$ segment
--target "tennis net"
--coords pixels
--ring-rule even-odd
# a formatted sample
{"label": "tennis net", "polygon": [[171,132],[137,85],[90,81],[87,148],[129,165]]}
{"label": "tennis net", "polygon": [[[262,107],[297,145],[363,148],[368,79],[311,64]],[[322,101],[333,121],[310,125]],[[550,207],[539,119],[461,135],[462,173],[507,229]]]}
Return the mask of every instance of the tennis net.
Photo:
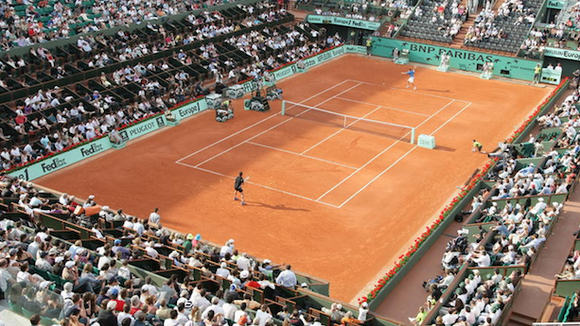
{"label": "tennis net", "polygon": [[314,121],[335,126],[346,129],[374,134],[394,139],[406,141],[412,144],[415,144],[415,129],[414,127],[359,117],[347,115],[319,108],[284,100],[282,103],[282,109],[281,114],[287,116]]}

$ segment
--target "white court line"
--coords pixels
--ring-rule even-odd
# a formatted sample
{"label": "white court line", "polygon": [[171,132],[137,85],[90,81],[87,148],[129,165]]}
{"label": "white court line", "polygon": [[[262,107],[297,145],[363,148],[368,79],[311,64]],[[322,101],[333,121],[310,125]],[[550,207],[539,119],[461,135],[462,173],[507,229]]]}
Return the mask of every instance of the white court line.
{"label": "white court line", "polygon": [[[351,200],[375,181],[399,162],[405,157],[417,148],[417,146],[408,151],[384,170],[356,192],[352,195],[339,206],[340,209],[347,203]],[[434,135],[438,131],[454,119],[461,113],[471,105],[471,103],[469,103],[455,114],[433,131],[430,135]]]}
{"label": "white court line", "polygon": [[386,88],[390,88],[390,89],[403,91],[413,93],[444,99],[449,100],[459,101],[461,102],[472,103],[469,101],[458,99],[442,96],[427,93],[419,92],[421,91],[412,90],[404,88],[399,88],[391,86],[386,86],[372,83],[368,82],[364,82],[352,79],[348,80],[354,82],[359,82],[365,84],[375,86]]}
{"label": "white court line", "polygon": [[[427,117],[430,115],[412,111],[408,111],[408,110],[394,108],[380,105],[380,107],[386,109],[396,111],[423,116]],[[337,99],[358,103],[368,105],[377,106],[378,104],[371,103],[355,100],[341,97],[337,97]]]}
{"label": "white court line", "polygon": [[302,152],[301,155],[302,155],[313,149],[326,141],[331,138],[343,131],[347,128],[351,126],[375,112],[382,107],[378,105],[378,107],[364,115],[358,119],[353,122],[349,124],[345,127],[338,130],[324,139],[307,149]]}
{"label": "white court line", "polygon": [[[328,203],[321,201],[316,200],[311,198],[296,194],[285,191],[268,186],[249,181],[244,182],[249,184],[263,188],[281,193],[287,195],[293,196],[302,199],[322,204],[335,208],[339,208],[338,206]],[[195,166],[181,162],[177,162],[177,164],[192,168],[212,174],[219,176],[224,177],[231,179],[235,179],[234,177],[217,172],[203,168]]]}
{"label": "white court line", "polygon": [[[302,112],[294,116],[289,119],[283,121],[245,140],[209,158],[202,162],[197,164],[196,167],[198,167],[226,153],[254,139],[290,121],[311,110],[312,109],[307,110]],[[335,98],[335,97],[345,93],[361,85],[360,83],[347,89],[341,92],[336,95],[329,98],[312,107],[316,107],[325,103]]]}
{"label": "white court line", "polygon": [[[404,136],[400,138],[363,165],[358,169],[334,186],[317,199],[318,201],[324,197],[338,187],[375,160],[389,150],[407,136],[411,132],[407,132]],[[452,100],[428,118],[426,119],[415,128],[418,128],[424,124],[442,111],[450,105],[456,101]],[[341,207],[346,203],[344,203],[338,207]],[[356,194],[360,192],[360,190],[355,193]],[[349,200],[353,197],[352,197],[347,200]]]}
{"label": "white court line", "polygon": [[449,119],[432,132],[430,135],[432,135],[434,134],[450,122],[461,113],[470,106],[471,106],[472,103],[468,103],[468,104],[454,115]]}
{"label": "white court line", "polygon": [[258,143],[252,142],[248,142],[246,143],[250,144],[270,149],[278,151],[296,155],[311,159],[316,160],[327,163],[355,170],[358,168],[356,167],[355,167],[328,160],[307,155],[304,155],[301,153],[294,152],[287,150]]}
{"label": "white court line", "polygon": [[[205,150],[216,145],[233,137],[260,124],[281,114],[280,113],[276,113],[253,124],[234,133],[201,149],[186,156],[176,161],[175,163],[178,163]],[[298,103],[303,103],[322,94],[339,86],[351,80],[345,80],[312,96]]]}

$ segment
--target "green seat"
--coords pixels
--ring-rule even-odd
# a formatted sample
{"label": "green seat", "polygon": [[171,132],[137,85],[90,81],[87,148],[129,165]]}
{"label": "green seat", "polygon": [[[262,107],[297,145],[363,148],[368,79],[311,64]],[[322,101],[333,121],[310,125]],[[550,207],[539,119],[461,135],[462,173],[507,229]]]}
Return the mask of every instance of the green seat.
{"label": "green seat", "polygon": [[24,308],[22,308],[22,314],[25,318],[30,319],[35,313],[31,311],[27,310]]}
{"label": "green seat", "polygon": [[56,324],[55,323],[52,318],[48,318],[48,317],[41,316],[41,324],[44,326],[50,326],[54,324]]}
{"label": "green seat", "polygon": [[570,302],[570,297],[568,296],[566,296],[565,301],[558,315],[557,321],[562,322],[568,306]]}
{"label": "green seat", "polygon": [[8,305],[9,309],[14,312],[18,314],[22,314],[22,306],[11,302],[9,300]]}

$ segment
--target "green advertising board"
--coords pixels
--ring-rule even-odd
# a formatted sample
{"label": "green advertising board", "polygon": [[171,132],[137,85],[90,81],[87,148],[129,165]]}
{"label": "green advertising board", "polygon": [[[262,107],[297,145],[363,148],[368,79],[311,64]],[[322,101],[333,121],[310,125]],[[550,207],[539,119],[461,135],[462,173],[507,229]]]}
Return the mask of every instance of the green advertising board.
{"label": "green advertising board", "polygon": [[569,49],[556,48],[550,47],[546,47],[544,52],[544,56],[546,56],[565,59],[576,60],[580,61],[580,51],[573,50]]}
{"label": "green advertising board", "polygon": [[562,70],[549,69],[545,68],[543,68],[541,74],[541,82],[550,84],[559,85],[561,80]]}
{"label": "green advertising board", "polygon": [[565,2],[564,0],[548,0],[546,6],[551,9],[563,9]]}
{"label": "green advertising board", "polygon": [[204,111],[208,109],[207,103],[206,102],[204,98],[195,101],[186,105],[182,106],[172,110],[177,120],[181,120],[188,117]]}
{"label": "green advertising board", "polygon": [[493,75],[510,78],[532,81],[534,74],[534,67],[541,61],[502,56],[485,53],[475,52],[451,48],[387,38],[373,37],[372,48],[372,54],[384,57],[392,57],[392,53],[395,48],[401,50],[405,49],[409,50],[409,61],[433,65],[439,65],[441,56],[444,53],[450,56],[449,64],[451,68],[467,71],[477,72],[481,72],[483,65],[487,62],[493,62],[494,66]]}
{"label": "green advertising board", "polygon": [[307,15],[307,22],[315,24],[328,24],[356,28],[370,30],[375,31],[380,27],[381,23],[379,22],[370,21],[355,19],[334,16],[314,15]]}
{"label": "green advertising board", "polygon": [[105,151],[111,148],[111,144],[107,136],[93,141],[70,150],[47,158],[34,164],[31,164],[13,172],[9,173],[9,175],[25,180],[29,181],[43,176],[100,153]]}
{"label": "green advertising board", "polygon": [[[367,49],[363,46],[353,45],[343,45],[338,47],[331,49],[311,57],[303,60],[305,68],[307,69],[315,66],[347,53],[354,53],[365,54]],[[298,69],[295,63],[289,65],[272,72],[275,81],[283,79],[298,73]],[[248,81],[240,85],[243,87],[244,93],[249,93],[256,90],[256,83],[253,81]]]}

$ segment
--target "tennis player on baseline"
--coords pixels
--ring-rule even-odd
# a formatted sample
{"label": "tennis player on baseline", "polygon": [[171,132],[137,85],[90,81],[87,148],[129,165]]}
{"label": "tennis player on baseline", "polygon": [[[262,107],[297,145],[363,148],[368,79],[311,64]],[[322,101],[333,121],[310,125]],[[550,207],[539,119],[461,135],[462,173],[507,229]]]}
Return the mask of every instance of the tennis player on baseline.
{"label": "tennis player on baseline", "polygon": [[236,178],[234,184],[234,201],[238,200],[237,195],[239,192],[241,200],[241,205],[246,205],[245,199],[244,198],[243,189],[242,187],[244,183],[248,178],[245,180],[243,177],[243,172],[240,172],[238,176]]}

